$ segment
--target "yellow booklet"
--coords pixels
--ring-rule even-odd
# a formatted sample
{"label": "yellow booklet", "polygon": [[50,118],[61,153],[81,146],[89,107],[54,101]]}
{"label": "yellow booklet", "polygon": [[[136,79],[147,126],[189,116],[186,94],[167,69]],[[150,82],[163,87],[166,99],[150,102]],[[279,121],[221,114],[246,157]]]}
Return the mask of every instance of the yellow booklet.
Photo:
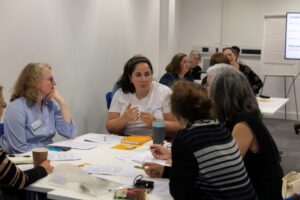
{"label": "yellow booklet", "polygon": [[144,136],[136,135],[132,135],[130,136],[124,137],[121,141],[121,143],[126,144],[141,145],[151,140],[153,138],[150,136]]}
{"label": "yellow booklet", "polygon": [[132,150],[142,145],[127,144],[123,144],[121,143],[119,144],[118,144],[112,147],[112,149],[127,150]]}

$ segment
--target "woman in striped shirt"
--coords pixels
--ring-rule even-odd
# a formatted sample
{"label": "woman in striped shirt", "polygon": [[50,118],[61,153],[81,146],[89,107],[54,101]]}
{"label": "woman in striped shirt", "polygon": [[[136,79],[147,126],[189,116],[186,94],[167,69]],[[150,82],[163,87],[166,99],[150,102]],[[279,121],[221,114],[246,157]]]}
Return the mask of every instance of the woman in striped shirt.
{"label": "woman in striped shirt", "polygon": [[[41,165],[29,170],[23,172],[14,164],[7,158],[6,154],[0,146],[0,183],[1,187],[7,187],[12,188],[19,189],[23,188],[32,183],[43,177],[47,176],[47,174],[52,172],[53,168],[50,164],[49,160],[43,162]],[[6,103],[4,102],[2,90],[3,90],[2,86],[0,86],[0,117],[1,117],[3,113],[3,109],[6,107]]]}
{"label": "woman in striped shirt", "polygon": [[225,127],[216,121],[210,119],[210,111],[212,104],[208,97],[206,90],[194,83],[178,81],[173,86],[173,93],[171,96],[171,106],[172,112],[180,123],[185,126],[174,138],[171,151],[172,161],[172,167],[170,168],[148,163],[144,164],[145,172],[152,177],[170,177],[170,192],[174,199],[212,199],[251,200],[256,199],[256,194],[249,179],[237,144]]}

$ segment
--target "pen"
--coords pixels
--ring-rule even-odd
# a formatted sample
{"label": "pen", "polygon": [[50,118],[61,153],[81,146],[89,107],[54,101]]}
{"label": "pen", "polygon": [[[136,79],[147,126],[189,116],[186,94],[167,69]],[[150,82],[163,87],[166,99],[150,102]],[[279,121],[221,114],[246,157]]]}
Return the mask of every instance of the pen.
{"label": "pen", "polygon": [[8,157],[32,157],[29,155],[21,155],[12,154],[8,155]]}
{"label": "pen", "polygon": [[135,165],[134,168],[140,169],[144,170],[145,169],[141,166]]}
{"label": "pen", "polygon": [[79,167],[83,167],[89,164],[87,163],[83,163],[76,165]]}
{"label": "pen", "polygon": [[96,143],[96,142],[88,139],[84,139],[85,142],[89,142]]}

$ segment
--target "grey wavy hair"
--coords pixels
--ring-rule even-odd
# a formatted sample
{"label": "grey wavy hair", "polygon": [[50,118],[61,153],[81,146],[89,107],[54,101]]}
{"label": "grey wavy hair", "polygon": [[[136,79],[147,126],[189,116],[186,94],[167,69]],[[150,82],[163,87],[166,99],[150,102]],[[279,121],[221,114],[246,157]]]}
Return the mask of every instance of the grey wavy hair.
{"label": "grey wavy hair", "polygon": [[192,59],[194,55],[198,55],[200,58],[201,60],[201,54],[199,50],[192,50],[189,55],[190,59]]}
{"label": "grey wavy hair", "polygon": [[208,68],[207,73],[208,76],[216,77],[217,75],[221,74],[224,70],[229,69],[234,69],[234,67],[230,65],[223,63],[218,63],[220,64],[216,64]]}
{"label": "grey wavy hair", "polygon": [[237,70],[231,69],[225,69],[222,73],[218,74],[214,79],[210,91],[210,96],[213,102],[214,102],[215,110],[218,119],[223,122],[231,121],[234,116],[239,113],[244,112],[250,113],[254,115],[259,118],[263,117],[262,116],[255,96],[246,77],[242,73]]}

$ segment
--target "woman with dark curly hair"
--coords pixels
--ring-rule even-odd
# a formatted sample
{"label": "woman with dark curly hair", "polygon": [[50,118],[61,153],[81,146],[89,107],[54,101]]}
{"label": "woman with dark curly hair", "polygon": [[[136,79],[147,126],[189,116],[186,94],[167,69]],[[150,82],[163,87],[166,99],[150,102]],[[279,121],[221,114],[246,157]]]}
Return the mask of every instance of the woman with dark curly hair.
{"label": "woman with dark curly hair", "polygon": [[169,134],[176,133],[180,127],[171,114],[169,96],[172,92],[170,88],[155,81],[153,81],[153,70],[152,65],[149,59],[140,55],[136,55],[127,61],[124,67],[123,73],[117,83],[118,89],[113,97],[106,122],[106,128],[110,133],[130,135],[151,135],[153,131],[152,128],[152,122],[157,119],[163,120],[166,126],[166,133]]}

